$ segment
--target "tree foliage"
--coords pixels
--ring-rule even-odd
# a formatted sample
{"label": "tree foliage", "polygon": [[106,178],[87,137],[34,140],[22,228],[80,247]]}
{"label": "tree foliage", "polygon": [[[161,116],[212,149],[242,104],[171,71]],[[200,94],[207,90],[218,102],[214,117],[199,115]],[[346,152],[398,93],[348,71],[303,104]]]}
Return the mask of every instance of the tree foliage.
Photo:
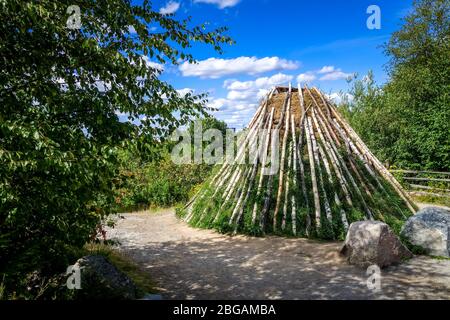
{"label": "tree foliage", "polygon": [[348,109],[351,121],[355,128],[379,157],[401,167],[406,168],[450,171],[450,4],[450,0],[421,0],[415,2],[413,12],[405,18],[402,28],[394,33],[384,49],[390,58],[388,68],[390,79],[387,84],[381,87],[376,85],[371,76],[356,82],[353,88],[355,101]]}
{"label": "tree foliage", "polygon": [[[119,210],[124,212],[151,207],[160,207],[173,206],[189,200],[193,195],[196,189],[211,173],[213,166],[203,163],[193,163],[182,165],[175,164],[171,158],[171,152],[177,141],[166,141],[158,146],[157,153],[160,157],[148,160],[130,149],[121,151],[122,164],[120,171],[120,183],[118,183],[116,190],[116,202],[119,206]],[[219,129],[225,138],[227,127],[226,123],[210,116],[204,118],[195,120],[201,123],[203,132],[209,129]],[[194,121],[192,121],[187,129],[191,136],[192,150],[193,155]],[[205,148],[208,143],[204,141],[203,148]]]}
{"label": "tree foliage", "polygon": [[[75,1],[81,10],[81,28],[72,30],[65,25],[69,15],[65,10],[75,2],[46,0],[37,1],[9,0],[0,4],[0,211],[0,272],[11,275],[37,269],[42,270],[65,268],[68,262],[64,260],[68,246],[80,247],[89,239],[101,219],[113,210],[113,182],[118,170],[118,149],[130,143],[143,152],[158,141],[162,141],[174,128],[187,123],[192,117],[204,114],[205,95],[179,95],[173,87],[159,78],[161,71],[159,64],[176,64],[180,61],[195,61],[190,51],[190,46],[205,44],[220,52],[223,44],[232,42],[223,27],[209,31],[205,25],[193,26],[190,19],[179,21],[172,15],[163,15],[154,10],[149,0],[137,5],[128,0],[87,0]],[[126,115],[129,121],[120,121],[118,114]]]}
{"label": "tree foliage", "polygon": [[374,80],[373,74],[371,71],[362,79],[355,79],[351,92],[353,99],[351,102],[347,101],[339,107],[341,111],[350,121],[353,128],[356,130],[363,140],[371,149],[375,151],[377,156],[384,161],[393,162],[391,155],[395,154],[394,145],[398,138],[398,127],[391,110],[387,108],[386,96],[382,88]]}

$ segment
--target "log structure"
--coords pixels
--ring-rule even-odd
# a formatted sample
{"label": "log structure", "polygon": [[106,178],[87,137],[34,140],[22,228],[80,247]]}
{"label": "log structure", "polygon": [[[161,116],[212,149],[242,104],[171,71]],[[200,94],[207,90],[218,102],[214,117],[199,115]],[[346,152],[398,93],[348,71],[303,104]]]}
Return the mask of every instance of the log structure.
{"label": "log structure", "polygon": [[290,85],[286,87],[275,87],[261,103],[254,116],[236,144],[237,152],[234,160],[218,165],[211,177],[185,207],[177,213],[192,226],[217,229],[223,232],[248,234],[253,235],[274,234],[303,237],[314,237],[326,239],[340,239],[344,237],[350,223],[365,219],[380,220],[392,225],[400,224],[415,211],[416,207],[397,181],[373,154],[341,115],[335,105],[317,88],[302,87],[294,88]]}

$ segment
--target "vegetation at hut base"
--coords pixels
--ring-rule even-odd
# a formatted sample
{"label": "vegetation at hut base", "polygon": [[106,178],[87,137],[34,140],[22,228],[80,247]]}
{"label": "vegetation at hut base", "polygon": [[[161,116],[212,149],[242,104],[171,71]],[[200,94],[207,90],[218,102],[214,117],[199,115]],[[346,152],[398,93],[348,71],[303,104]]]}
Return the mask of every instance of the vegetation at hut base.
{"label": "vegetation at hut base", "polygon": [[438,196],[433,195],[425,194],[416,195],[412,194],[412,198],[416,201],[421,203],[434,204],[449,207],[450,209],[450,195]]}
{"label": "vegetation at hut base", "polygon": [[[393,166],[393,175],[403,186],[409,193],[416,202],[423,203],[435,204],[450,207],[450,173],[441,172],[419,171],[406,171],[396,170]],[[410,180],[412,179],[422,179],[420,180]]]}

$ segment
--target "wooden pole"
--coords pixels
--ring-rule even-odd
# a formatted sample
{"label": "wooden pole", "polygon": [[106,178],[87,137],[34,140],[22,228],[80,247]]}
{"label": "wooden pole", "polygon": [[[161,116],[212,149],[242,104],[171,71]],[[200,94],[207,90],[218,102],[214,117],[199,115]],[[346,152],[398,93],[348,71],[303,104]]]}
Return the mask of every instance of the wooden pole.
{"label": "wooden pole", "polygon": [[[320,143],[318,145],[320,158],[324,164],[325,169],[327,173],[328,178],[330,185],[334,186],[334,181],[333,176],[331,172],[330,165],[327,158],[325,153]],[[334,192],[334,200],[337,207],[339,208],[341,217],[341,221],[344,227],[345,231],[347,231],[349,226],[345,211],[343,210],[341,201],[339,197],[338,193],[335,189]]]}
{"label": "wooden pole", "polygon": [[[264,201],[264,205],[261,213],[260,220],[260,228],[263,233],[264,233],[265,225],[265,219],[269,208],[270,202],[270,198],[272,193],[273,185],[272,187],[273,181],[273,175],[270,175],[266,190]],[[279,122],[275,128],[278,132],[283,122],[285,114],[285,111],[287,107],[288,100],[290,96],[290,92],[287,92],[285,100],[279,121]],[[273,140],[271,146],[271,150],[272,156],[275,151],[274,148],[276,148],[274,141]]]}
{"label": "wooden pole", "polygon": [[353,139],[362,152],[366,154],[367,157],[375,167],[380,174],[390,183],[404,201],[410,210],[414,213],[416,212],[415,204],[413,202],[406,193],[398,182],[381,163],[370,151],[360,138],[341,116],[339,114],[332,105],[329,105],[332,114],[336,117],[343,127],[347,132]]}
{"label": "wooden pole", "polygon": [[[350,173],[342,157],[333,142],[331,141],[330,145],[333,150],[341,169],[345,174],[349,180],[352,185],[362,204],[366,213],[368,219],[373,219],[373,215],[364,198],[360,190],[353,177]],[[325,132],[329,135],[327,132],[327,128],[324,128]],[[330,136],[329,136],[330,140],[332,140]],[[317,118],[320,119],[320,117]]]}
{"label": "wooden pole", "polygon": [[283,206],[282,228],[283,232],[285,230],[287,214],[289,195],[290,186],[289,173],[291,172],[292,164],[292,141],[289,145],[288,150],[288,170],[286,174],[285,185],[285,194]]}
{"label": "wooden pole", "polygon": [[261,162],[261,167],[259,180],[257,190],[257,194],[252,213],[252,225],[255,225],[257,212],[258,203],[257,203],[261,193],[264,179],[264,169],[266,165],[268,153],[268,148],[270,143],[270,139],[272,127],[273,119],[275,109],[273,106],[271,112],[269,119],[269,123],[267,127],[267,131],[265,134],[265,141],[264,145],[263,158]]}
{"label": "wooden pole", "polygon": [[311,135],[312,147],[315,164],[318,173],[320,190],[321,190],[323,197],[323,201],[325,209],[326,217],[331,224],[332,220],[332,216],[331,209],[329,202],[328,197],[326,193],[322,171],[320,164],[318,152],[318,148],[314,132],[314,128],[312,122],[308,122],[310,123],[308,124],[311,129]]}
{"label": "wooden pole", "polygon": [[[320,117],[316,117],[315,113],[312,113],[314,121],[318,121],[322,127],[323,131],[321,130],[319,125],[317,125],[319,136],[324,143],[325,148],[327,152],[330,157],[331,163],[338,179],[342,190],[343,190],[346,200],[349,206],[353,206],[353,202],[352,202],[350,193],[348,189],[348,184],[342,171],[341,166],[338,159],[332,146],[333,142],[331,137],[326,127],[323,123],[322,119]],[[325,132],[325,136],[324,137],[323,132]]]}
{"label": "wooden pole", "polygon": [[281,198],[283,187],[283,181],[285,173],[285,158],[287,141],[289,130],[290,117],[291,91],[291,87],[289,87],[289,91],[288,95],[286,116],[284,133],[283,137],[282,148],[280,168],[279,175],[279,182],[277,195],[276,204],[274,212],[273,223],[273,230],[276,231],[277,227],[277,218],[280,206]]}
{"label": "wooden pole", "polygon": [[[293,167],[293,188],[296,192],[297,190],[297,145],[296,141],[295,122],[294,115],[292,115],[291,118],[292,143],[292,147]],[[295,196],[296,195],[292,194],[291,199],[291,212],[292,226],[292,230],[294,237],[297,233],[297,228],[296,224],[297,220],[296,215],[296,203]]]}
{"label": "wooden pole", "polygon": [[303,145],[303,134],[305,130],[305,120],[309,107],[305,111],[305,107],[303,93],[300,83],[298,86],[298,90],[301,112],[301,117],[299,125],[300,132],[299,135],[299,139],[297,149],[297,153],[299,165],[301,185],[304,201],[304,203],[307,209],[306,220],[306,235],[309,236],[310,234],[311,223],[310,214],[310,209],[308,195],[306,187],[305,176],[305,170],[302,157]]}
{"label": "wooden pole", "polygon": [[[266,141],[271,137],[266,137],[266,132],[262,132],[263,134],[261,138],[261,131],[258,132],[258,137],[263,139],[257,146],[258,150],[252,168],[246,191],[242,192],[236,205],[234,209],[231,217],[229,223],[231,225],[236,216],[236,221],[235,226],[234,233],[236,233],[241,219],[246,203],[248,199],[256,177],[258,167],[259,157],[261,155],[261,151],[265,150],[262,156],[263,159],[262,164],[265,164],[265,160],[267,148],[266,147]],[[266,126],[270,127],[272,122],[274,109],[273,107],[268,120],[266,123],[260,125],[259,130]],[[254,143],[257,143],[256,138]]]}
{"label": "wooden pole", "polygon": [[316,172],[313,154],[311,138],[310,118],[309,116],[306,118],[305,129],[309,160],[312,185],[314,200],[315,216],[316,226],[316,230],[320,230],[321,223],[320,219],[321,215],[320,201],[317,181],[316,176]]}

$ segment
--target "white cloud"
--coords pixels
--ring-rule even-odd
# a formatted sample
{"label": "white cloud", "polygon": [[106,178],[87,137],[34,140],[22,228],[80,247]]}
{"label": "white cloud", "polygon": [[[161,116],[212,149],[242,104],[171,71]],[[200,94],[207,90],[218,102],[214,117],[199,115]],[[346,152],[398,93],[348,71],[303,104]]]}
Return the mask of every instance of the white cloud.
{"label": "white cloud", "polygon": [[232,7],[239,3],[241,1],[239,0],[194,0],[194,3],[202,3],[213,4],[217,5],[220,9],[223,9],[228,7]]}
{"label": "white cloud", "polygon": [[215,117],[226,122],[230,128],[235,128],[240,129],[246,126],[258,107],[254,107],[247,105],[237,105],[234,110],[230,112],[228,111],[223,112],[219,111],[212,113]]}
{"label": "white cloud", "polygon": [[259,89],[257,95],[257,99],[259,100],[266,97],[269,94],[270,90],[268,89]]}
{"label": "white cloud", "polygon": [[352,73],[346,73],[341,71],[343,70],[339,69],[338,69],[334,71],[326,74],[319,79],[322,81],[331,81],[347,79],[355,75]]}
{"label": "white cloud", "polygon": [[266,89],[276,85],[284,84],[292,80],[293,76],[284,74],[283,73],[279,73],[269,77],[265,77],[259,78],[253,81],[247,81],[243,82],[239,81],[232,81],[228,80],[224,82],[224,86],[229,90],[245,90]]}
{"label": "white cloud", "polygon": [[118,117],[127,117],[131,114],[124,112],[119,111],[121,110],[116,110],[115,113]]}
{"label": "white cloud", "polygon": [[221,120],[225,121],[230,127],[239,129],[244,127],[248,122],[254,114],[258,106],[257,96],[260,92],[256,92],[256,95],[253,96],[253,102],[249,101],[233,100],[226,98],[212,98],[210,97],[207,106],[216,110],[211,112],[214,116]]}
{"label": "white cloud", "polygon": [[223,85],[228,91],[226,98],[212,99],[208,105],[219,110],[214,113],[215,116],[227,122],[231,127],[240,128],[244,127],[252,117],[258,106],[260,101],[267,96],[271,88],[277,85],[286,84],[293,79],[293,75],[288,75],[281,73],[279,73],[269,77],[261,77],[251,81],[226,80]]}
{"label": "white cloud", "polygon": [[[245,127],[253,115],[262,99],[267,96],[271,87],[278,85],[286,84],[294,78],[291,74],[278,73],[268,77],[260,77],[250,81],[241,81],[234,79],[229,79],[224,81],[223,86],[228,92],[225,98],[210,98],[208,105],[218,111],[213,111],[213,115],[227,123],[231,127],[239,129]],[[336,80],[346,78],[353,75],[333,66],[325,66],[319,69],[308,71],[297,76],[297,82],[310,82],[318,79],[322,80]],[[350,102],[355,98],[349,94],[343,94],[333,93],[326,97],[338,104],[346,100]],[[232,66],[236,68],[240,68],[240,66]],[[227,64],[231,60],[226,60]]]}
{"label": "white cloud", "polygon": [[136,34],[136,30],[135,30],[134,26],[130,25],[128,27],[128,33],[132,34]]}
{"label": "white cloud", "polygon": [[325,66],[317,72],[320,74],[322,74],[329,73],[335,71],[335,67],[333,66]]}
{"label": "white cloud", "polygon": [[222,109],[228,105],[229,103],[230,102],[226,99],[222,98],[214,99],[216,98],[210,98],[208,101],[207,106],[214,109]]}
{"label": "white cloud", "polygon": [[[175,90],[180,97],[185,97],[189,92],[192,96],[194,94],[195,90],[190,88],[184,88],[180,89],[177,89]],[[167,100],[167,96],[164,92],[164,94],[161,94],[160,97],[165,100]]]}
{"label": "white cloud", "polygon": [[190,88],[182,88],[184,89],[180,89],[176,90],[178,94],[182,97],[184,97],[188,94],[194,95],[193,94],[195,90]]}
{"label": "white cloud", "polygon": [[155,69],[159,71],[163,71],[164,70],[164,66],[161,64],[151,61],[148,56],[143,55],[142,58],[143,61],[149,69],[150,68]]}
{"label": "white cloud", "polygon": [[355,75],[352,73],[345,73],[339,68],[329,65],[331,66],[324,66],[319,70],[313,71],[309,71],[305,73],[300,74],[297,78],[297,82],[310,82],[316,80],[320,74],[319,80],[324,81],[333,81],[347,79]]}
{"label": "white cloud", "polygon": [[97,80],[96,79],[95,85],[100,92],[105,92],[111,90],[111,83],[109,81]]}
{"label": "white cloud", "polygon": [[266,88],[286,83],[291,81],[293,77],[293,76],[280,73],[276,74],[271,77],[267,77],[259,78],[255,80],[255,86],[258,88]]}
{"label": "white cloud", "polygon": [[298,63],[293,61],[288,60],[277,57],[267,57],[259,59],[255,57],[249,57],[243,56],[233,59],[223,59],[211,58],[200,61],[196,64],[191,64],[187,62],[182,63],[179,68],[183,76],[195,76],[203,78],[207,78],[216,79],[225,76],[236,74],[243,74],[254,75],[277,70],[293,70],[299,67]]}
{"label": "white cloud", "polygon": [[354,96],[348,93],[343,94],[341,93],[333,93],[331,94],[325,94],[326,97],[330,100],[336,104],[339,104],[345,101],[350,103],[354,100]]}
{"label": "white cloud", "polygon": [[180,3],[175,1],[168,1],[165,6],[160,9],[159,13],[164,15],[171,14],[175,13],[180,7]]}
{"label": "white cloud", "polygon": [[236,91],[232,90],[231,92],[230,90],[227,96],[227,99],[232,100],[238,100],[243,101],[251,99],[252,97],[256,97],[256,96],[255,92],[251,91]]}
{"label": "white cloud", "polygon": [[[112,85],[110,81],[101,80],[99,77],[96,77],[93,84],[88,86],[92,89],[93,87],[97,88],[98,91],[102,92],[106,92],[112,89]],[[69,89],[69,86],[64,78],[58,77],[59,78],[54,78],[53,80],[56,84],[60,85],[60,89],[65,92]],[[81,89],[82,87],[80,81],[76,81],[74,84],[76,88]]]}
{"label": "white cloud", "polygon": [[303,73],[299,75],[298,74],[297,81],[298,83],[311,82],[315,80],[316,78],[316,76],[311,72],[306,72],[308,73]]}
{"label": "white cloud", "polygon": [[346,100],[347,98],[348,102],[352,103],[354,101],[355,97],[351,94],[347,93],[346,96]]}
{"label": "white cloud", "polygon": [[286,84],[293,79],[293,76],[279,73],[269,77],[261,77],[251,81],[247,81],[243,82],[235,80],[228,80],[224,81],[224,86],[228,91],[226,98],[210,99],[209,106],[219,110],[213,113],[218,118],[227,122],[230,127],[238,128],[239,129],[244,127],[252,117],[258,106],[260,101],[268,95],[271,87],[282,84]]}
{"label": "white cloud", "polygon": [[247,90],[252,89],[254,85],[254,81],[247,81],[243,82],[235,80],[225,80],[223,85],[226,89],[231,90]]}
{"label": "white cloud", "polygon": [[257,104],[253,103],[249,103],[238,101],[236,101],[224,98],[209,98],[209,101],[206,106],[216,109],[223,115],[234,115],[238,116],[243,114],[237,111],[255,111]]}

